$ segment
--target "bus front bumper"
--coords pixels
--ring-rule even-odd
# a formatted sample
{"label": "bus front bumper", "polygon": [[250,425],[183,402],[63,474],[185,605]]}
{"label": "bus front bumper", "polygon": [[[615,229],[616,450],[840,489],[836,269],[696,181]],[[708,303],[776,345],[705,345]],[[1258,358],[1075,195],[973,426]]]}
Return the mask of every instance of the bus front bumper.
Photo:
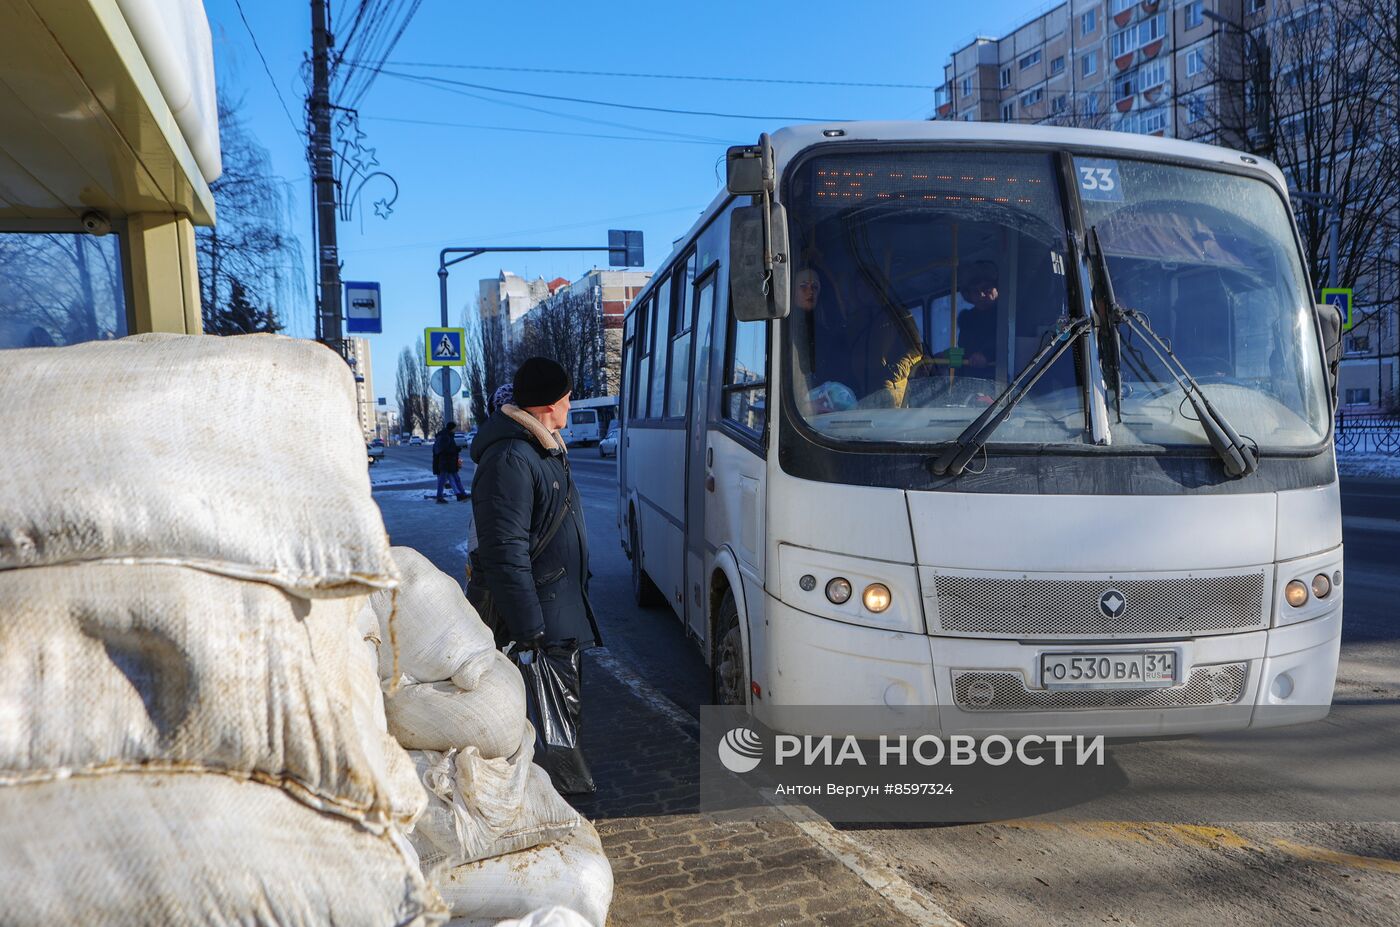
{"label": "bus front bumper", "polygon": [[[928,636],[864,627],[810,615],[770,597],[767,603],[767,647],[754,655],[753,676],[762,694],[751,701],[756,718],[775,730],[803,734],[943,734],[1096,733],[1126,737],[1170,735],[1297,724],[1327,716],[1337,670],[1341,633],[1341,604],[1309,621],[1267,630],[1175,640],[1093,642],[1072,644]],[[1178,652],[1178,684],[1167,689],[1053,690],[1037,686],[1040,657],[1047,649],[1102,653],[1170,649]]]}

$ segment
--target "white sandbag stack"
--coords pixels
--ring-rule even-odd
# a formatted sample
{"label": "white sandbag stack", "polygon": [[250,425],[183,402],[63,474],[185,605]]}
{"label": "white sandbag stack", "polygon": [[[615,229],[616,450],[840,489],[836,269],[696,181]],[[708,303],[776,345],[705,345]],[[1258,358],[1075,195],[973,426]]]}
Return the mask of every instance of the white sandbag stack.
{"label": "white sandbag stack", "polygon": [[350,374],[339,358],[317,345],[268,335],[221,339],[145,335],[114,342],[6,353],[0,369],[0,430],[8,436],[6,475],[0,489],[0,923],[411,925],[436,923],[445,913],[404,835],[428,800],[408,757],[386,731],[376,669],[355,622],[371,591],[391,589],[398,579],[365,469]]}
{"label": "white sandbag stack", "polygon": [[474,923],[491,923],[503,918],[524,917],[537,908],[561,903],[599,927],[605,922],[613,887],[611,870],[594,830],[554,790],[545,771],[532,763],[535,734],[526,718],[523,682],[514,664],[495,649],[493,638],[454,580],[412,548],[394,547],[391,551],[403,580],[396,596],[379,592],[370,597],[378,622],[378,664],[386,687],[385,707],[389,730],[409,752],[430,799],[410,838],[434,884],[441,892],[452,891],[451,912]]}

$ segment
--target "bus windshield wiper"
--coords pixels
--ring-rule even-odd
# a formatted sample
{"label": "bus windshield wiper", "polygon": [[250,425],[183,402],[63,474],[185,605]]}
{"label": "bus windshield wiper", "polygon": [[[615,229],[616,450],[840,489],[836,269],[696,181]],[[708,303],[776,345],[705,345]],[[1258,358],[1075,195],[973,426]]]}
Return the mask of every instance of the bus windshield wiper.
{"label": "bus windshield wiper", "polygon": [[996,398],[931,465],[937,475],[959,476],[970,461],[1041,377],[1092,324],[1089,317],[1081,317],[1073,320],[1061,319],[1053,336],[1037,353]]}
{"label": "bus windshield wiper", "polygon": [[1109,320],[1115,327],[1124,326],[1141,336],[1191,404],[1210,444],[1222,461],[1227,475],[1237,477],[1252,474],[1258,470],[1258,448],[1243,441],[1221,412],[1215,409],[1197,382],[1173,352],[1169,343],[1155,332],[1142,312],[1119,304],[1114,294],[1107,259],[1096,228],[1092,226],[1089,230],[1090,255],[1103,290],[1101,294],[1108,306]]}

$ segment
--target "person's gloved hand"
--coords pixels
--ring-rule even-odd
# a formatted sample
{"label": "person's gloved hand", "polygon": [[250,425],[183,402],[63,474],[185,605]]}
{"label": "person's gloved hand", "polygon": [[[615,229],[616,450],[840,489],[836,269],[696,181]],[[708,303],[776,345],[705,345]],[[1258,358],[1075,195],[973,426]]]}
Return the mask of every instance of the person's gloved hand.
{"label": "person's gloved hand", "polygon": [[515,648],[518,652],[535,651],[540,649],[544,643],[545,631],[540,631],[535,634],[525,639],[516,641]]}

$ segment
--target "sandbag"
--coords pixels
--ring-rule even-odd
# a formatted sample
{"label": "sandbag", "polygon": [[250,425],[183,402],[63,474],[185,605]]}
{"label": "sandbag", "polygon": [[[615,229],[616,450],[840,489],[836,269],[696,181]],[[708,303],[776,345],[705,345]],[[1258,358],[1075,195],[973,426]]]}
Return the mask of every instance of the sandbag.
{"label": "sandbag", "polygon": [[[567,908],[557,905],[546,908],[542,908],[532,912],[524,918],[496,922],[493,927],[589,927],[588,921],[581,915]],[[447,927],[456,927],[472,923],[467,919],[454,919],[449,921]]]}
{"label": "sandbag", "polygon": [[385,696],[385,708],[389,731],[405,749],[444,751],[476,747],[482,757],[491,759],[509,756],[518,748],[522,721],[525,717],[525,691],[520,673],[505,655],[493,651],[490,658],[492,662],[473,691],[465,691],[452,682],[404,683]]}
{"label": "sandbag", "polygon": [[359,627],[348,627],[349,664],[347,678],[351,691],[352,707],[356,728],[363,742],[372,767],[383,772],[390,813],[397,823],[406,827],[412,824],[427,807],[428,796],[408,754],[388,732],[382,691],[377,673],[373,645],[362,637]]}
{"label": "sandbag", "polygon": [[[414,548],[397,546],[390,549],[402,579],[397,594],[385,590],[370,597],[379,622],[381,647],[380,667],[381,679],[392,678],[392,654],[385,655],[383,648],[395,644],[398,652],[397,672],[417,682],[437,682],[452,678],[467,661],[495,649],[493,638],[467,600],[456,579],[438,569]],[[392,633],[388,623],[394,621]]]}
{"label": "sandbag", "polygon": [[604,927],[613,892],[613,875],[595,828],[584,820],[567,839],[433,873],[431,880],[455,916],[452,924],[475,925],[493,924],[502,919],[523,917],[542,907],[558,905],[575,911],[594,927]]}
{"label": "sandbag", "polygon": [[380,511],[372,498],[351,370],[337,355],[315,342],[264,334],[230,337],[145,334],[66,347],[6,351],[0,370],[0,432],[6,439],[5,479],[0,480],[0,570],[110,559],[191,566],[234,577],[271,583],[308,597],[354,595],[392,586],[397,577]]}
{"label": "sandbag", "polygon": [[[244,582],[182,567],[92,564],[0,571],[0,783],[54,779],[73,773],[110,774],[133,768],[215,771],[277,783],[313,806],[379,822],[390,805],[423,804],[427,796],[390,801],[382,749],[374,752],[372,706],[357,709],[352,662],[354,599],[303,599],[266,584]],[[363,648],[356,652],[362,685],[377,686]]]}
{"label": "sandbag", "polygon": [[446,908],[424,880],[397,831],[375,835],[342,818],[313,811],[277,788],[215,774],[123,774],[0,787],[0,922],[8,927],[54,927],[58,925],[173,925],[265,927],[382,927],[439,924]]}
{"label": "sandbag", "polygon": [[534,733],[526,724],[520,748],[511,757],[487,760],[473,746],[458,752],[413,751],[411,755],[418,774],[429,795],[427,811],[417,822],[410,838],[425,869],[442,864],[454,866],[479,859],[511,853],[568,836],[582,819],[552,788],[546,773],[532,762]]}

